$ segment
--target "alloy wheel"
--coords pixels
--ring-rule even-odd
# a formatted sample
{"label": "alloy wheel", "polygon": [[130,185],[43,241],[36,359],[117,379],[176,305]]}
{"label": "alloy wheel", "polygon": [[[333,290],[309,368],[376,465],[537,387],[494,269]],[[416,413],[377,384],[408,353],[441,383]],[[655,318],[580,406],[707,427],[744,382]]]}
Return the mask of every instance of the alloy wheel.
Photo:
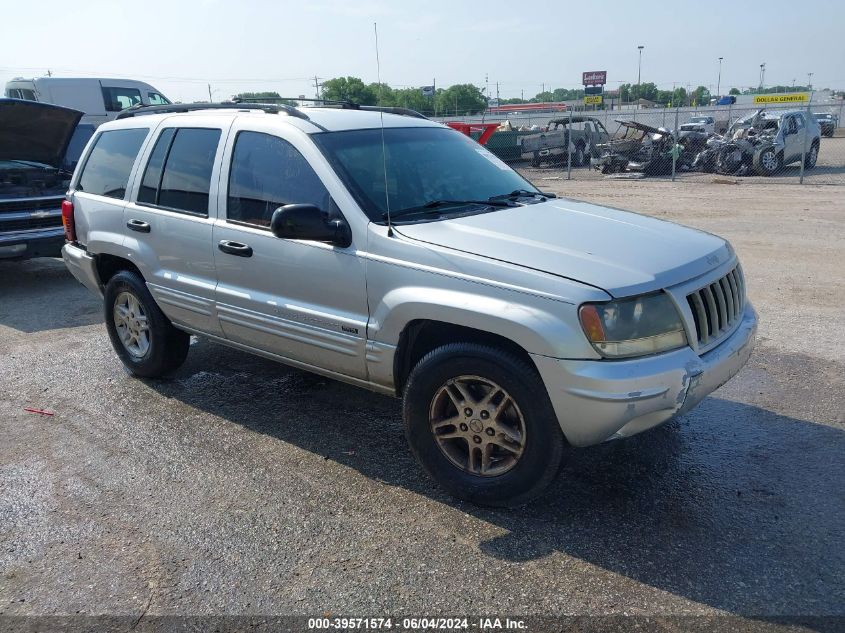
{"label": "alloy wheel", "polygon": [[491,477],[504,474],[516,466],[523,454],[526,438],[525,420],[517,404],[506,390],[491,380],[477,376],[464,375],[451,379],[439,388],[431,402],[429,417],[432,434],[439,448],[451,463],[463,471],[476,476]]}
{"label": "alloy wheel", "polygon": [[114,322],[119,339],[126,350],[135,358],[143,358],[150,349],[150,334],[147,316],[142,305],[136,296],[130,292],[124,291],[119,294],[114,302],[113,315]]}

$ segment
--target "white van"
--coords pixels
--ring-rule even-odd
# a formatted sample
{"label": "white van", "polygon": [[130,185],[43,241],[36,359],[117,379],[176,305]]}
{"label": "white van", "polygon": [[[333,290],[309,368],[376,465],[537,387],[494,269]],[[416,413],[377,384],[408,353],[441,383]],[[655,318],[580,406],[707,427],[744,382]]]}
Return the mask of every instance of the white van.
{"label": "white van", "polygon": [[146,83],[133,80],[117,79],[40,77],[31,79],[16,78],[6,83],[5,90],[6,97],[49,103],[75,109],[85,113],[81,121],[96,125],[114,119],[119,111],[139,103],[147,105],[162,105],[171,103],[158,90]]}

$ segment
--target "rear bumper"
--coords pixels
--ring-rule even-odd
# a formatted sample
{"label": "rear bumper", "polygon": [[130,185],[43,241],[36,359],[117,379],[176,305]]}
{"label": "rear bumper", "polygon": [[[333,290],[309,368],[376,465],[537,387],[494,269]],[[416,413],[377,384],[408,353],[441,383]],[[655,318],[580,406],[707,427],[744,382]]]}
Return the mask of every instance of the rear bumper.
{"label": "rear bumper", "polygon": [[574,446],[589,446],[612,438],[631,436],[656,426],[692,409],[707,395],[729,380],[745,365],[753,349],[757,326],[757,315],[749,303],[740,324],[734,333],[716,348],[700,356],[688,347],[671,352],[641,359],[616,361],[565,360],[531,355],[546,386],[561,427],[568,441]]}
{"label": "rear bumper", "polygon": [[97,272],[95,258],[82,248],[68,243],[61,248],[61,254],[67,267],[76,279],[83,285],[99,297],[103,296],[100,280]]}
{"label": "rear bumper", "polygon": [[65,240],[63,226],[35,230],[6,232],[0,234],[0,259],[25,259],[39,257],[59,257]]}

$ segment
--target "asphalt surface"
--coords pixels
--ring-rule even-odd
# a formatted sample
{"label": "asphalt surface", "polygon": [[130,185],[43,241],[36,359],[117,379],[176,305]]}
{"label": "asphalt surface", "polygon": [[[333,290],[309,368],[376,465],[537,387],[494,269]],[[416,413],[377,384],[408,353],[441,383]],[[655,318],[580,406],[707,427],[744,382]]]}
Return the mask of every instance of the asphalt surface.
{"label": "asphalt surface", "polygon": [[[842,329],[845,300],[841,246],[844,203],[832,209],[808,203],[807,223],[792,227],[794,239],[812,239],[836,278],[806,271],[812,261],[803,249],[783,249],[776,258],[745,244],[777,230],[782,217],[755,212],[726,214],[717,221],[743,258],[751,295],[761,313],[761,340],[747,368],[683,418],[632,439],[570,452],[557,481],[544,499],[518,511],[491,511],[453,501],[427,479],[410,455],[403,437],[399,402],[196,339],[186,363],[171,379],[146,381],[128,377],[109,346],[98,301],[72,279],[59,259],[0,264],[0,616],[110,614],[130,616],[240,614],[417,614],[738,615],[750,617],[845,614],[845,360]],[[830,305],[806,306],[807,292],[785,281],[777,293],[767,277],[780,267],[806,275]],[[664,191],[634,182],[627,196],[665,207]],[[733,189],[702,186],[693,197],[734,199]],[[674,204],[673,211],[694,223],[702,218]],[[624,195],[617,184],[595,196]],[[24,406],[50,410],[53,416],[25,412]],[[772,204],[785,195],[787,187],[772,191]]]}

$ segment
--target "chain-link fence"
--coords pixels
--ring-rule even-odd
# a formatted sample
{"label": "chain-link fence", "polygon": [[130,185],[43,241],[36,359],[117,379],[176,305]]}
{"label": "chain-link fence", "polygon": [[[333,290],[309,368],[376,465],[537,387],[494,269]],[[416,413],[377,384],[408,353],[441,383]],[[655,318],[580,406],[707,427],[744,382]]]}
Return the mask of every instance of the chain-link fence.
{"label": "chain-link fence", "polygon": [[[730,105],[702,108],[651,108],[561,112],[499,114],[496,118],[484,117],[484,123],[501,122],[501,127],[487,140],[487,147],[505,161],[541,169],[565,170],[567,178],[663,178],[709,182],[715,177],[739,177],[774,183],[845,184],[845,129],[842,100],[838,102],[782,105]],[[482,122],[481,116],[456,119],[462,122]]]}

